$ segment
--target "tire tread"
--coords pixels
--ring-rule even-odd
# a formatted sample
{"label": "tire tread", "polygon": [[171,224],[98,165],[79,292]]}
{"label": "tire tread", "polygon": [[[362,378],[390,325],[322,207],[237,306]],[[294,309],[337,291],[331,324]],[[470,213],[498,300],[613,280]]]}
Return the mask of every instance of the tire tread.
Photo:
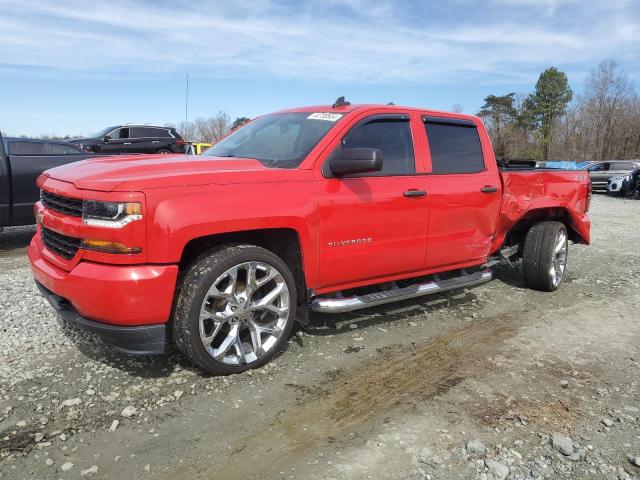
{"label": "tire tread", "polygon": [[525,282],[528,287],[536,290],[545,291],[555,291],[558,287],[553,285],[553,282],[549,273],[553,260],[553,252],[555,244],[555,240],[559,229],[564,229],[566,234],[566,228],[562,222],[552,221],[545,221],[534,224],[529,230],[525,238],[523,257],[523,270]]}

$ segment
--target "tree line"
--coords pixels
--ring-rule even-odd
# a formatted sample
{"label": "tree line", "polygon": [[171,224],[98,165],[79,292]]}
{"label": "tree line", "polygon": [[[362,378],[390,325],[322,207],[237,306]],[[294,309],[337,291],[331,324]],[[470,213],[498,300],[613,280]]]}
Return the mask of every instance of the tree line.
{"label": "tree line", "polygon": [[250,121],[248,117],[238,117],[232,121],[230,116],[225,111],[220,111],[212,117],[203,117],[187,122],[183,121],[177,124],[167,123],[165,126],[176,128],[179,134],[188,142],[201,143],[215,143],[230,132]]}
{"label": "tree line", "polygon": [[487,95],[478,115],[483,119],[491,137],[497,159],[573,160],[640,159],[640,100],[627,74],[622,71],[614,60],[609,59],[602,62],[589,74],[582,94],[576,95],[569,86],[567,75],[553,66],[540,74],[533,92],[529,94],[510,93],[503,95]]}

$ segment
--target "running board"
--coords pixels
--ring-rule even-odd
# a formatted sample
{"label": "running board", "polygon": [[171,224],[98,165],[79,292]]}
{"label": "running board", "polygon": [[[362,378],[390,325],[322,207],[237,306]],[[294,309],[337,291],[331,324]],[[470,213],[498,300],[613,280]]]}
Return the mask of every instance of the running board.
{"label": "running board", "polygon": [[337,298],[329,298],[315,297],[311,303],[311,309],[316,312],[327,313],[340,313],[413,298],[425,295],[432,294],[454,289],[469,287],[490,281],[493,273],[488,268],[472,273],[463,273],[459,276],[440,280],[436,274],[431,281],[369,294]]}

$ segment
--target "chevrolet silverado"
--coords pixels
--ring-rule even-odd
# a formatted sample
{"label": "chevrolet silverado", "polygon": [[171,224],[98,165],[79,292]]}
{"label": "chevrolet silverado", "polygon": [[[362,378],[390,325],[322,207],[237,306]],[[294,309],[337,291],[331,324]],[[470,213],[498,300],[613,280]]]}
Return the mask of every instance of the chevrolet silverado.
{"label": "chevrolet silverado", "polygon": [[522,259],[524,279],[529,288],[545,291],[557,290],[565,275],[569,242],[590,243],[589,205],[592,192],[588,172],[498,165],[484,124],[475,116],[388,105],[352,105],[340,99],[333,105],[292,109],[260,117],[232,133],[200,156],[166,155],[90,159],[48,170],[38,180],[42,199],[34,207],[39,226],[27,252],[38,287],[64,319],[101,336],[107,344],[128,353],[162,353],[171,342],[200,368],[218,374],[231,374],[268,363],[287,340],[295,321],[307,324],[310,311],[325,313],[344,312],[487,282],[492,278],[491,266],[500,261]]}

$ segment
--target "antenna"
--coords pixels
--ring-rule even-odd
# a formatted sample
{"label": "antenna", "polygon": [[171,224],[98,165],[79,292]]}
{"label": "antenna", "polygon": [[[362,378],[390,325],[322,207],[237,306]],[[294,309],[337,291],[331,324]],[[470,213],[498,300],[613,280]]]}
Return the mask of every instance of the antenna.
{"label": "antenna", "polygon": [[187,141],[188,123],[188,107],[189,85],[189,75],[187,72],[186,77],[186,83],[185,104],[185,128],[184,132],[185,136],[184,140]]}
{"label": "antenna", "polygon": [[337,108],[350,105],[350,102],[346,101],[344,96],[340,96],[335,102],[332,106],[332,108]]}

